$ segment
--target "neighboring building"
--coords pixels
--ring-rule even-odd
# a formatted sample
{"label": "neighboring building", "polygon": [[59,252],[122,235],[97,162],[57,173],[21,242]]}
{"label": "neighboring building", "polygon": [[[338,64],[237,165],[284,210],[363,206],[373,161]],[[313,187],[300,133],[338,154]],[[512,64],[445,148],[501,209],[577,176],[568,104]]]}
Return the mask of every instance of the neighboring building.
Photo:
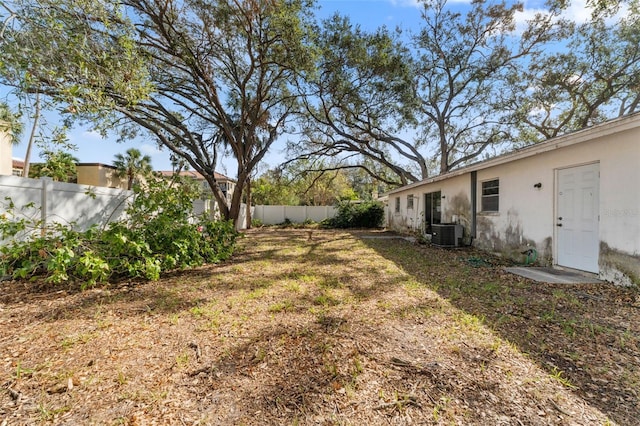
{"label": "neighboring building", "polygon": [[[454,236],[457,229],[463,232],[452,243],[470,244],[517,259],[523,260],[535,250],[538,263],[595,273],[602,279],[625,284],[640,284],[640,114],[635,114],[543,142],[388,192],[388,227],[402,231],[414,229],[437,235],[439,242],[444,230]],[[454,223],[461,226],[450,226],[445,223]]]}
{"label": "neighboring building", "polygon": [[[121,179],[115,176],[116,167],[98,163],[76,163],[76,177],[69,182],[85,185],[123,189],[127,189],[127,183],[126,179]],[[12,170],[11,174],[15,176],[23,176],[24,168],[24,160],[12,159]],[[33,166],[39,163],[32,163]],[[0,173],[3,174],[10,174],[8,173]]]}
{"label": "neighboring building", "polygon": [[23,176],[24,172],[24,168],[25,164],[23,160],[13,159],[12,160],[12,175],[20,177]]}
{"label": "neighboring building", "polygon": [[99,163],[76,163],[77,184],[85,185],[123,189],[127,189],[127,179],[117,177],[116,174],[117,168],[113,166]]}
{"label": "neighboring building", "polygon": [[9,133],[5,131],[0,130],[0,175],[12,175],[12,148],[11,139]]}
{"label": "neighboring building", "polygon": [[[225,196],[229,206],[231,204],[231,200],[236,183],[235,181],[217,172],[214,172],[214,176],[218,185]],[[213,199],[213,195],[208,183],[204,178],[204,176],[198,172],[194,171],[181,171],[179,176],[189,177],[197,181],[202,191],[202,199]],[[174,175],[175,171],[160,171],[161,176],[170,177]]]}

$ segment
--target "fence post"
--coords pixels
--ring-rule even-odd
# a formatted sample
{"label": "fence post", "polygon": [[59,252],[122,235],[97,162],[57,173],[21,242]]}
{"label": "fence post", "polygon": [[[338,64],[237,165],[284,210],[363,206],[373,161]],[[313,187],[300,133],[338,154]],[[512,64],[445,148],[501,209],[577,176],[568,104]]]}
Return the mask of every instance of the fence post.
{"label": "fence post", "polygon": [[41,236],[44,236],[46,231],[46,226],[48,207],[49,193],[53,191],[53,182],[52,178],[48,177],[41,177],[42,184],[40,208],[41,212]]}

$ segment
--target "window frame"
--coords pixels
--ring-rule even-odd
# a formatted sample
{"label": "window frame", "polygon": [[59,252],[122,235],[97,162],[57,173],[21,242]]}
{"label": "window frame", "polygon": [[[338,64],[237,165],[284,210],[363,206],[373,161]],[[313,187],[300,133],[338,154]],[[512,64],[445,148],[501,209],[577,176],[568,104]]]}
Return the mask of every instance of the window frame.
{"label": "window frame", "polygon": [[480,211],[483,213],[498,213],[500,210],[500,178],[493,178],[481,182],[480,189]]}
{"label": "window frame", "polygon": [[407,210],[411,209],[412,211],[414,208],[415,197],[413,194],[409,194],[408,196],[407,194]]}
{"label": "window frame", "polygon": [[396,213],[400,213],[400,197],[398,196],[396,197],[395,198],[395,205],[394,212]]}

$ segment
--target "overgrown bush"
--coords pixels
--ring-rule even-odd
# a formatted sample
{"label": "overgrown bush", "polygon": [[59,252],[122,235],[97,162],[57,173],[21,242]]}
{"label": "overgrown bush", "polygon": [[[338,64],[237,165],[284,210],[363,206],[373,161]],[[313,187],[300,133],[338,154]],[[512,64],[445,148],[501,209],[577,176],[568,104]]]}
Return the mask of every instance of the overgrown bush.
{"label": "overgrown bush", "polygon": [[53,223],[45,229],[33,213],[36,209],[31,205],[18,208],[7,198],[6,213],[0,216],[0,240],[11,238],[9,244],[0,247],[0,276],[8,275],[18,280],[44,276],[47,282],[58,283],[71,280],[82,281],[84,287],[100,282],[139,277],[156,280],[163,271],[188,268],[224,260],[232,255],[238,234],[231,222],[211,221],[204,217],[195,218],[192,214],[192,200],[194,195],[188,182],[159,180],[150,180],[144,188],[135,187],[133,200],[126,210],[126,220],[114,222],[101,229],[95,226],[84,232],[74,230],[74,224],[66,225]]}
{"label": "overgrown bush", "polygon": [[384,206],[382,203],[373,201],[361,203],[354,203],[347,201],[339,203],[337,214],[332,218],[327,219],[322,222],[323,226],[335,228],[376,228],[383,226],[384,216]]}

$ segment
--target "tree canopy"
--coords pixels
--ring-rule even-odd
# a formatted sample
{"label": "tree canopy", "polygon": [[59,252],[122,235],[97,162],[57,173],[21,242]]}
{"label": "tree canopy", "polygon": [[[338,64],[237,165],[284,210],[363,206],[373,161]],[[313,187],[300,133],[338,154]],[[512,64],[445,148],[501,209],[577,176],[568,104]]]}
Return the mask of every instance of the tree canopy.
{"label": "tree canopy", "polygon": [[638,0],[623,2],[626,14],[615,14],[621,10],[618,2],[594,0],[592,19],[580,24],[563,19],[563,10],[569,6],[569,1],[549,2],[549,8],[523,20],[523,4],[516,2],[477,0],[466,6],[455,6],[445,0],[420,0],[422,23],[418,31],[408,33],[381,28],[368,33],[345,17],[336,15],[319,26],[317,71],[304,79],[305,107],[301,125],[303,143],[291,144],[291,152],[306,161],[329,157],[339,160],[344,168],[358,167],[387,184],[403,185],[445,172],[509,148],[535,142],[588,126],[600,121],[636,111],[639,103],[638,38]]}
{"label": "tree canopy", "polygon": [[[504,2],[474,1],[466,15],[450,10],[445,0],[423,0],[422,5],[422,29],[402,40],[402,34],[382,28],[373,33],[366,33],[343,17],[336,16],[325,22],[319,34],[320,55],[316,73],[304,82],[306,94],[306,115],[313,118],[312,123],[303,125],[305,140],[304,148],[297,151],[302,158],[312,158],[320,155],[341,156],[347,167],[359,166],[382,181],[392,184],[405,184],[426,178],[432,171],[445,172],[478,157],[489,147],[506,141],[509,134],[507,128],[512,122],[501,87],[516,73],[524,60],[555,36],[551,16],[535,16],[518,42],[514,42],[512,35],[515,29],[515,13],[523,9],[519,2],[508,6]],[[366,166],[365,158],[384,168],[376,170]]]}
{"label": "tree canopy", "polygon": [[0,102],[0,131],[7,132],[10,136],[10,142],[13,144],[17,144],[23,129],[22,123],[20,119],[20,114],[14,111],[4,102]]}
{"label": "tree canopy", "polygon": [[287,167],[268,170],[255,180],[252,185],[253,191],[253,200],[256,204],[273,205],[302,205],[317,206],[334,205],[341,200],[371,199],[371,194],[358,193],[357,190],[368,190],[359,184],[353,171],[338,169],[332,171],[330,166],[321,165],[317,170],[312,170],[310,166],[303,162],[298,162]]}
{"label": "tree canopy", "polygon": [[[436,173],[444,173],[504,149],[549,138],[616,116],[636,112],[640,104],[640,0],[590,0],[593,14],[586,22],[571,22],[561,19],[569,0],[548,1],[548,9],[522,20],[523,4],[497,0],[478,0],[462,5],[440,0],[420,0],[421,26],[416,31],[382,28],[368,32],[338,14],[320,23],[313,18],[313,0],[0,0],[3,25],[0,31],[0,83],[12,86],[20,93],[41,95],[75,121],[89,120],[105,132],[116,130],[124,139],[142,131],[170,152],[173,159],[204,175],[225,218],[238,219],[243,190],[251,199],[251,180],[261,162],[277,140],[288,136],[297,139],[289,145],[288,162],[300,161],[310,176],[349,168],[367,176],[373,182],[394,186],[415,182]],[[235,159],[237,183],[229,204],[216,182],[214,171],[223,155]]]}
{"label": "tree canopy", "polygon": [[[3,3],[8,13],[2,44],[4,55],[1,71],[3,82],[27,91],[39,91],[65,104],[67,112],[82,119],[100,120],[103,129],[117,128],[127,137],[131,130],[143,129],[177,157],[185,159],[192,169],[202,174],[209,184],[225,218],[237,220],[243,189],[253,170],[285,128],[296,99],[289,87],[294,75],[309,65],[313,54],[306,43],[310,17],[309,3],[303,0],[126,0],[121,2],[89,0],[17,0]],[[220,154],[226,150],[237,162],[237,183],[230,206],[216,182],[214,173]]]}
{"label": "tree canopy", "polygon": [[[587,127],[614,117],[630,114],[640,110],[640,5],[636,0],[629,2],[594,1],[593,17],[588,21],[572,25],[568,37],[564,40],[565,48],[553,50],[541,55],[522,72],[520,83],[512,86],[524,96],[517,98],[518,104],[513,106],[517,111],[518,125],[523,131],[520,138],[523,143],[552,138],[567,132]],[[623,14],[622,7],[627,11]]]}

